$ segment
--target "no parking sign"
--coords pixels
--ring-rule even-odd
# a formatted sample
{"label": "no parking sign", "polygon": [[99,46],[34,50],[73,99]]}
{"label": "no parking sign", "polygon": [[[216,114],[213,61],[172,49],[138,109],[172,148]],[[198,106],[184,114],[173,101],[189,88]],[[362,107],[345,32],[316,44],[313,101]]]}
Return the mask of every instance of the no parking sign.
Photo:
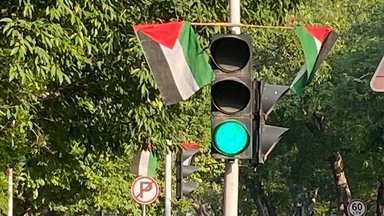
{"label": "no parking sign", "polygon": [[160,190],[159,186],[157,182],[154,178],[147,176],[140,176],[136,177],[132,184],[131,189],[131,194],[133,198],[136,202],[140,204],[145,205],[149,204],[153,202],[158,198],[160,191]]}

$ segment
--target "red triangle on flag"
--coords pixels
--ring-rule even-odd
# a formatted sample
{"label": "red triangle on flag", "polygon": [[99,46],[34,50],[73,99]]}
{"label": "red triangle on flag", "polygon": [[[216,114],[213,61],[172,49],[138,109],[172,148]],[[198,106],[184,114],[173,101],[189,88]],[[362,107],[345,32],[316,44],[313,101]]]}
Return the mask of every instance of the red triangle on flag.
{"label": "red triangle on flag", "polygon": [[331,27],[323,26],[306,26],[305,29],[316,38],[323,43],[324,40],[327,36],[332,30],[332,28]]}
{"label": "red triangle on flag", "polygon": [[135,32],[140,31],[141,31],[160,44],[172,49],[178,38],[181,29],[183,25],[183,22],[168,22],[168,23],[146,24],[142,24],[134,25],[133,27]]}
{"label": "red triangle on flag", "polygon": [[383,57],[380,62],[370,82],[370,86],[373,91],[378,92],[384,92],[384,57]]}

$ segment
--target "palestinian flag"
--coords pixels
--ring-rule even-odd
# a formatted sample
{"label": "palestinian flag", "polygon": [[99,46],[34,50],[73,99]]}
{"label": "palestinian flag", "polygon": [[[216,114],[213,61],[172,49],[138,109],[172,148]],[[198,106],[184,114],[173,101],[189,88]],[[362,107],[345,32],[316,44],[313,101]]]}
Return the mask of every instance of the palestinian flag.
{"label": "palestinian flag", "polygon": [[134,26],[134,30],[141,43],[147,61],[152,71],[161,94],[164,99],[166,104],[170,105],[189,98],[203,86],[209,84],[214,80],[215,76],[211,67],[208,62],[208,58],[201,48],[198,42],[195,34],[189,22],[168,22],[170,23],[152,24],[140,24]]}
{"label": "palestinian flag", "polygon": [[149,151],[145,150],[143,150],[137,154],[134,158],[132,164],[131,172],[136,175],[141,176],[150,176],[156,178],[157,174],[156,172],[157,164],[157,158],[154,154]]}
{"label": "palestinian flag", "polygon": [[304,52],[305,64],[301,70],[297,74],[293,82],[290,87],[293,92],[297,94],[302,94],[306,85],[310,83],[316,71],[327,55],[336,41],[338,36],[336,32],[333,31],[331,27],[319,26],[309,26],[305,27],[298,25],[296,27],[296,33],[299,39]]}

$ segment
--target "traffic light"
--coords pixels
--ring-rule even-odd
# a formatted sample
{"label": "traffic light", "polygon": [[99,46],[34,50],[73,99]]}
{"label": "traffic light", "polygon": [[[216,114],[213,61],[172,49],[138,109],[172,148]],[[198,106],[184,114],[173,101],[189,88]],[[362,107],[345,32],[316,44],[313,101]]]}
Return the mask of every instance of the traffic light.
{"label": "traffic light", "polygon": [[195,155],[200,151],[196,148],[184,148],[177,154],[176,165],[176,198],[179,199],[184,196],[189,194],[198,187],[198,184],[194,182],[184,182],[184,178],[188,177],[189,176],[194,172],[198,170],[198,167],[194,165],[194,159]]}
{"label": "traffic light", "polygon": [[258,114],[255,119],[256,137],[256,141],[254,144],[254,148],[257,150],[253,152],[252,164],[256,166],[259,164],[264,164],[264,162],[268,156],[277,144],[281,137],[289,129],[286,128],[268,125],[265,124],[265,121],[270,113],[273,111],[276,104],[279,99],[289,90],[289,86],[277,85],[273,85],[265,83],[261,81],[255,81],[255,95],[257,103],[256,106],[256,113]]}
{"label": "traffic light", "polygon": [[210,49],[211,55],[211,65],[216,75],[216,79],[211,86],[211,98],[212,102],[211,109],[211,122],[212,136],[211,155],[216,158],[232,159],[236,158],[243,159],[252,159],[253,127],[252,128],[253,115],[254,95],[253,91],[251,74],[252,66],[252,39],[250,35],[246,34],[240,34],[236,35],[228,34],[226,35],[216,35],[212,36]]}

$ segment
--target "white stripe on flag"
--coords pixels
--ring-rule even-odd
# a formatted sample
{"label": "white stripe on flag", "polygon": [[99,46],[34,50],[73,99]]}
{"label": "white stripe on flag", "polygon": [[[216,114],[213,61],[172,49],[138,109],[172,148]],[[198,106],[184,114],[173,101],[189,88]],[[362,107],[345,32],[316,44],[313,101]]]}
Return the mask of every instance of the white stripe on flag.
{"label": "white stripe on flag", "polygon": [[150,155],[151,153],[148,151],[142,151],[141,154],[140,162],[139,164],[138,175],[147,176],[148,176],[148,171]]}
{"label": "white stripe on flag", "polygon": [[322,42],[315,37],[313,37],[317,48],[317,53],[319,53],[322,45]]}
{"label": "white stripe on flag", "polygon": [[178,89],[181,96],[184,100],[192,96],[195,92],[199,90],[200,88],[196,82],[191,71],[184,55],[183,49],[178,39],[172,49],[171,49],[162,45],[160,46],[162,50],[170,68],[175,83]]}
{"label": "white stripe on flag", "polygon": [[131,170],[133,174],[137,175],[148,176],[148,169],[150,157],[150,152],[148,151],[143,150],[139,152],[133,159]]}
{"label": "white stripe on flag", "polygon": [[307,68],[306,64],[304,64],[296,75],[296,76],[291,85],[292,86],[304,75],[307,70]]}

